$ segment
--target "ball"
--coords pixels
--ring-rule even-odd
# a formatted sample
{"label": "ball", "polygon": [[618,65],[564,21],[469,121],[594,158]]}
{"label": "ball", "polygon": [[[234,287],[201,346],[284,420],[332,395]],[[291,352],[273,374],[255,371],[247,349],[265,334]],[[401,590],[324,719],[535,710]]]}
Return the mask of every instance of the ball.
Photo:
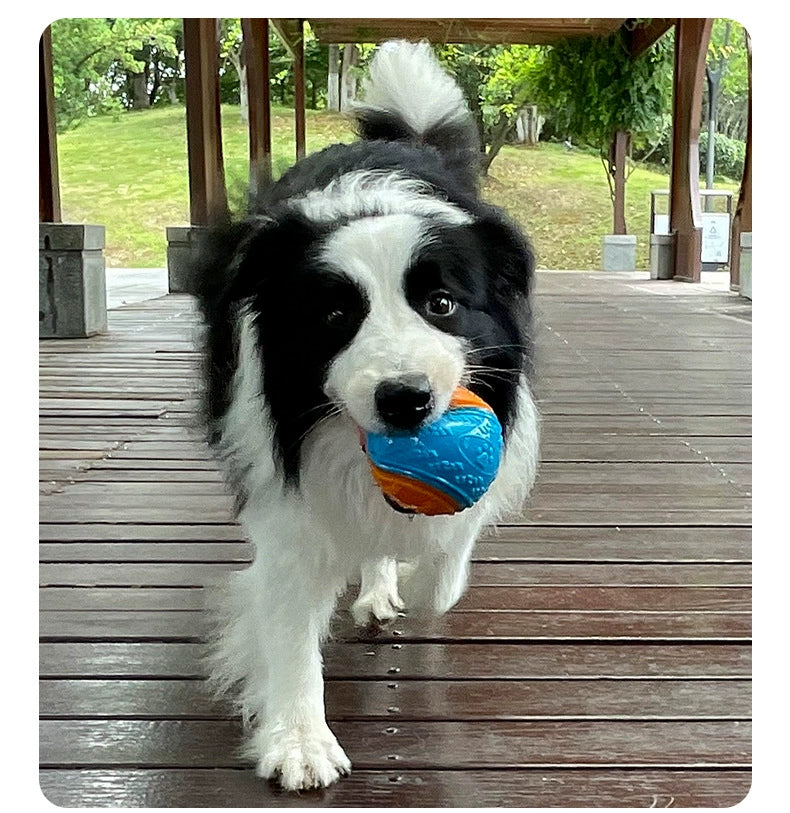
{"label": "ball", "polygon": [[502,428],[491,407],[483,400],[466,388],[456,388],[447,411],[435,421],[412,433],[366,434],[365,445],[373,476],[388,502],[397,510],[431,516],[453,514],[472,506],[485,494],[497,474],[503,446]]}

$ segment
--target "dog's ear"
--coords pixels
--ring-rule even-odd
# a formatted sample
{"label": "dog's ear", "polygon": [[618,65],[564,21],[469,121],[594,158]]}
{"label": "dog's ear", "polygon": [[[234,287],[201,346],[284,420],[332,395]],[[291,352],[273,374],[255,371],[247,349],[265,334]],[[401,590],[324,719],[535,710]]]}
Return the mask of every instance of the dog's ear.
{"label": "dog's ear", "polygon": [[195,295],[204,312],[227,309],[244,300],[257,295],[271,278],[279,274],[287,274],[294,264],[301,261],[318,235],[318,227],[299,213],[286,213],[279,216],[258,216],[208,230],[200,237],[194,251],[191,267],[189,292]]}
{"label": "dog's ear", "polygon": [[516,224],[494,209],[484,209],[482,214],[471,227],[476,235],[496,286],[503,293],[515,294],[525,298],[531,289],[534,276],[534,257],[532,249],[528,241]]}

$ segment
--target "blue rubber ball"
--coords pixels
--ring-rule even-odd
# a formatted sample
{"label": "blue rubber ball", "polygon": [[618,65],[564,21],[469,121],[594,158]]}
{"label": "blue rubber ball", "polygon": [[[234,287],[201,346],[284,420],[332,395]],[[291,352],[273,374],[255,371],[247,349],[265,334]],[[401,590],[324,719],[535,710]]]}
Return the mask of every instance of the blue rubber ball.
{"label": "blue rubber ball", "polygon": [[486,403],[482,406],[462,406],[451,408],[435,421],[415,433],[371,434],[367,435],[367,451],[375,477],[386,494],[407,509],[428,515],[454,513],[474,505],[486,492],[497,474],[503,447],[502,428],[496,416]]}

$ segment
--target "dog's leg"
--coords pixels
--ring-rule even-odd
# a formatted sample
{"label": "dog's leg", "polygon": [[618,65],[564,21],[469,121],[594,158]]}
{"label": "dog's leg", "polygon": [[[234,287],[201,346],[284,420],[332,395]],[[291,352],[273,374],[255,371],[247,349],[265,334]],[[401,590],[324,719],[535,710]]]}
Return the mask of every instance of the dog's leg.
{"label": "dog's leg", "polygon": [[329,785],[350,770],[350,763],[325,721],[324,698],[320,644],[327,631],[339,586],[323,569],[305,562],[298,554],[299,543],[280,541],[277,552],[269,557],[262,556],[254,563],[257,579],[248,582],[251,589],[245,599],[246,627],[253,638],[250,649],[256,654],[249,660],[244,689],[245,717],[254,717],[258,723],[250,744],[259,777],[277,777],[283,788],[293,790]]}
{"label": "dog's leg", "polygon": [[352,615],[357,625],[366,627],[371,621],[380,623],[392,620],[397,616],[398,611],[405,607],[398,592],[397,565],[394,559],[387,558],[365,561],[361,568],[361,582],[359,595],[351,608]]}
{"label": "dog's leg", "polygon": [[442,615],[452,608],[460,599],[465,591],[468,583],[470,557],[476,536],[475,535],[432,555],[424,555],[411,562],[399,564],[398,571],[401,582],[401,592],[409,609],[418,612],[427,612],[434,615]]}

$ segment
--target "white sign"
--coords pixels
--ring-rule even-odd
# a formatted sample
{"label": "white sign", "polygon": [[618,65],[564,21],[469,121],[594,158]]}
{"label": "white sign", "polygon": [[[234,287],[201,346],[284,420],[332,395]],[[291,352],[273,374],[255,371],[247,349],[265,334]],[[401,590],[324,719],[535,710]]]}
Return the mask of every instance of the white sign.
{"label": "white sign", "polygon": [[703,263],[725,263],[729,262],[730,217],[729,213],[708,213],[702,212],[702,244],[701,259]]}

